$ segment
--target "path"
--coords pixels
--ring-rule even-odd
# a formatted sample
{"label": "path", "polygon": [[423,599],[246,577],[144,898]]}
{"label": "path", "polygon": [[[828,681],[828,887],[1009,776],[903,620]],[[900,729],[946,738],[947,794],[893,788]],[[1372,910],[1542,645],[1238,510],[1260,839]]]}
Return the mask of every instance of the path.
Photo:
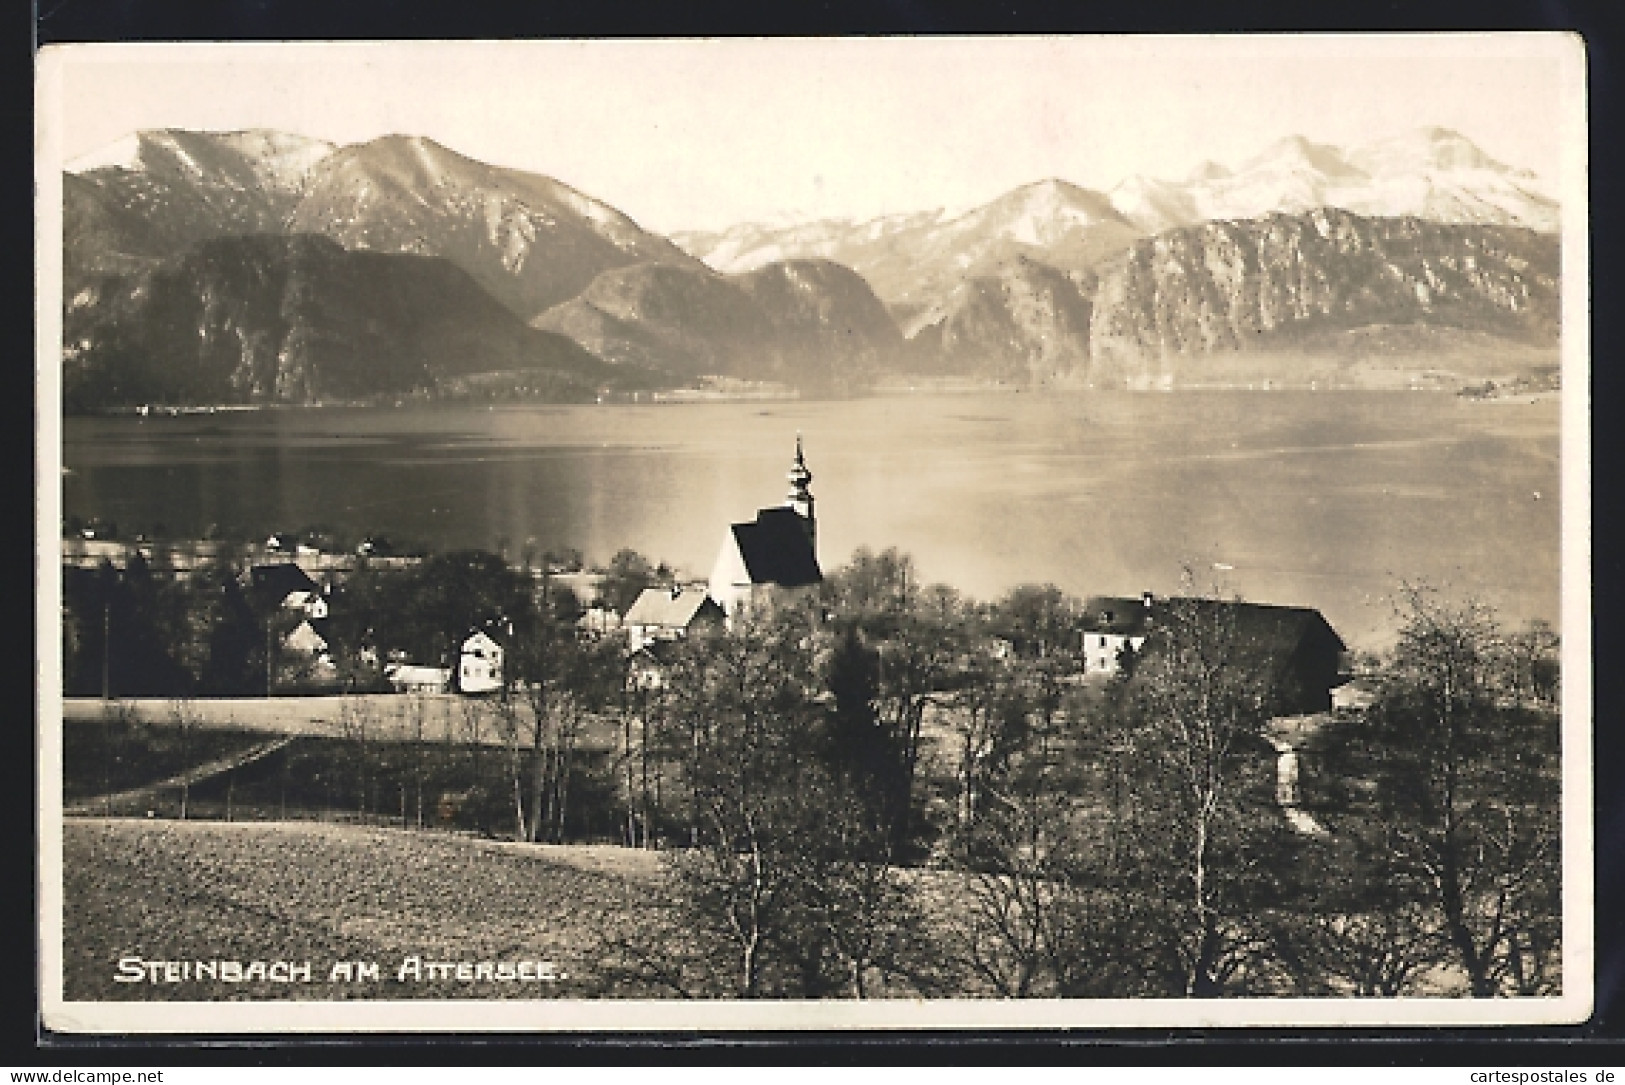
{"label": "path", "polygon": [[1277,752],[1276,800],[1288,822],[1297,833],[1308,836],[1325,836],[1328,832],[1314,817],[1300,806],[1298,747],[1327,721],[1323,715],[1316,714],[1311,716],[1281,717],[1272,720],[1267,739]]}
{"label": "path", "polygon": [[289,745],[298,736],[284,736],[273,740],[260,743],[234,755],[205,763],[168,779],[141,787],[85,800],[64,808],[64,815],[98,815],[115,806],[121,806],[170,790],[189,786],[262,759]]}

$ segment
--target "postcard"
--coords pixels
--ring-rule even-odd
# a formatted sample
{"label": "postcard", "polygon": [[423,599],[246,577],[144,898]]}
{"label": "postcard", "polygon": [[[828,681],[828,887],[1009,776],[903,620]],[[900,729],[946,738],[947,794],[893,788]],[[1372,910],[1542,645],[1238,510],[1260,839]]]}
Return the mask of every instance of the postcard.
{"label": "postcard", "polygon": [[53,45],[38,55],[38,868],[43,1022],[64,1034],[1088,1028],[1569,1023],[1589,1017],[1593,987],[1586,99],[1582,40],[1562,33]]}

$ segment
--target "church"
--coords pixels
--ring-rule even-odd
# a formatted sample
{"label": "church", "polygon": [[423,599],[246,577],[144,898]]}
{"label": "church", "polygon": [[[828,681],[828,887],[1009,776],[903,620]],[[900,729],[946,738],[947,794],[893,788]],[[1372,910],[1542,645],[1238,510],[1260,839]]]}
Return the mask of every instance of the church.
{"label": "church", "polygon": [[725,534],[708,585],[708,593],[730,620],[747,610],[765,603],[775,593],[818,585],[823,579],[817,556],[817,531],[814,500],[809,488],[813,477],[805,462],[801,439],[798,433],[794,461],[788,476],[790,487],[786,502],[781,506],[759,509],[754,520],[730,524]]}

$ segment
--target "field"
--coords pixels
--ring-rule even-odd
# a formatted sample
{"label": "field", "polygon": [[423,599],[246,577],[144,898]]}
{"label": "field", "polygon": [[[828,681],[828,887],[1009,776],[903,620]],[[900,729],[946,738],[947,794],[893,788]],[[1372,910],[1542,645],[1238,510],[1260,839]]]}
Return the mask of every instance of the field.
{"label": "field", "polygon": [[[435,998],[574,998],[604,996],[607,980],[596,968],[603,933],[636,925],[640,911],[658,901],[660,878],[655,854],[617,847],[514,845],[445,834],[310,823],[265,824],[69,818],[64,824],[64,990],[68,1000]],[[115,982],[120,959],[132,955],[148,961],[214,960],[311,962],[312,982]],[[399,980],[399,968],[413,954],[427,962],[542,961],[560,975],[556,981]],[[378,982],[328,983],[333,965],[341,961],[378,963]]]}
{"label": "field", "polygon": [[[126,715],[105,722],[70,720],[63,724],[63,785],[66,814],[233,822],[298,820],[399,827],[415,826],[504,837],[514,832],[511,765],[507,753],[457,739],[416,742],[387,738],[324,737],[301,734],[274,737],[262,731],[226,729],[196,721],[184,735],[174,724],[134,722]],[[609,750],[584,744],[575,749],[563,839],[575,842],[620,841],[625,805],[616,798]]]}
{"label": "field", "polygon": [[[361,694],[345,696],[210,698],[189,698],[182,702],[156,698],[133,698],[105,701],[95,698],[64,698],[61,715],[65,723],[101,722],[111,712],[131,722],[152,725],[173,724],[177,709],[184,711],[189,721],[205,729],[261,732],[270,734],[338,738],[364,720],[369,738],[380,740],[443,739],[450,735],[465,743],[471,737],[484,745],[501,746],[504,742],[491,723],[491,703],[454,694]],[[603,743],[614,738],[613,730],[588,721],[583,738],[584,743]],[[471,731],[468,714],[479,713],[481,724]]]}
{"label": "field", "polygon": [[[68,1001],[575,998],[671,997],[677,992],[652,973],[676,975],[703,997],[717,989],[695,972],[695,948],[671,904],[658,853],[608,845],[527,845],[443,833],[319,823],[267,823],[71,818],[64,822],[64,992]],[[166,978],[161,966],[138,982],[119,982],[120,961],[166,962],[237,961],[245,970],[252,961],[309,963],[310,981]],[[919,891],[917,920],[932,938],[940,938],[962,888],[959,876],[945,871],[911,870],[907,878]],[[913,997],[928,992],[974,998],[992,993],[950,955],[903,987],[875,986],[874,997]],[[428,962],[527,962],[538,962],[557,978],[527,982],[429,976]],[[333,980],[333,966],[341,962],[377,964],[376,981]],[[422,980],[400,970],[414,955],[425,963]]]}

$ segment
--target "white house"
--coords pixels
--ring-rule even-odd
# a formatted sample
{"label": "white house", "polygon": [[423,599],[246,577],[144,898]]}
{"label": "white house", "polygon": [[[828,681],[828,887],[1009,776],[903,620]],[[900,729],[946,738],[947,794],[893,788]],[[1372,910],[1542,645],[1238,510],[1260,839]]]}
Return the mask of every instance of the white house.
{"label": "white house", "polygon": [[460,648],[456,677],[457,689],[464,693],[473,694],[494,692],[503,688],[505,648],[488,632],[481,630],[473,633],[464,640]]}
{"label": "white house", "polygon": [[814,500],[809,488],[813,477],[805,462],[801,440],[798,434],[794,463],[788,477],[792,486],[784,506],[760,509],[753,521],[731,524],[726,532],[708,584],[708,593],[729,619],[776,591],[809,587],[823,580],[817,557]]}
{"label": "white house", "polygon": [[1153,620],[1153,598],[1150,593],[1144,593],[1139,600],[1117,597],[1094,597],[1086,602],[1082,623],[1082,660],[1084,675],[1110,676],[1119,672],[1122,652],[1125,648],[1137,652],[1145,642]]}
{"label": "white house", "polygon": [[451,672],[447,668],[419,666],[397,663],[391,663],[385,667],[384,674],[394,690],[400,692],[438,693],[446,691],[451,679]]}

